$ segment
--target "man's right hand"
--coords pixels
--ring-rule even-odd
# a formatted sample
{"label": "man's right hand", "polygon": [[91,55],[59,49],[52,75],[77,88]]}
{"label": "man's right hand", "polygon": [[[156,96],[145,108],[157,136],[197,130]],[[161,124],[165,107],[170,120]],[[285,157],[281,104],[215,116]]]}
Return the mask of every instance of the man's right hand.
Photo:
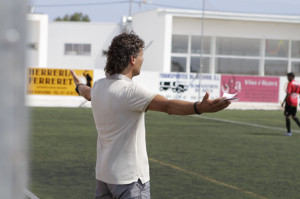
{"label": "man's right hand", "polygon": [[[84,85],[80,85],[79,87],[78,85],[78,90],[80,95],[84,97],[86,100],[91,101],[91,88],[88,86]],[[72,70],[70,70],[70,72],[73,78],[73,80],[76,86],[81,83],[79,78],[76,73]]]}
{"label": "man's right hand", "polygon": [[73,78],[73,80],[75,84],[76,85],[80,83],[81,83],[79,78],[73,70],[71,68],[70,72]]}

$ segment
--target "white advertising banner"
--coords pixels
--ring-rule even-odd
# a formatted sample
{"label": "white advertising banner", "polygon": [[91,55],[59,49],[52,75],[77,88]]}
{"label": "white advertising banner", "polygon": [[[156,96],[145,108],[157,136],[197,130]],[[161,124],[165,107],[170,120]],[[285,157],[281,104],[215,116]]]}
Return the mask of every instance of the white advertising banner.
{"label": "white advertising banner", "polygon": [[[140,83],[153,91],[158,93],[170,99],[177,99],[190,101],[194,101],[199,100],[199,95],[201,100],[207,91],[210,93],[210,98],[218,98],[220,95],[220,75],[203,74],[199,75],[198,74],[176,73],[165,73],[143,72],[140,76],[136,78],[136,81]],[[199,91],[199,84],[201,85]]]}

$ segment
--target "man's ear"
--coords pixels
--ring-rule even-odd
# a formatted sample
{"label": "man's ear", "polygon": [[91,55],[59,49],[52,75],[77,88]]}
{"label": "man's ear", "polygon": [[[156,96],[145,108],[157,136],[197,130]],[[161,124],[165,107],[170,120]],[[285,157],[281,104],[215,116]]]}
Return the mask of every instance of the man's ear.
{"label": "man's ear", "polygon": [[134,56],[131,56],[130,62],[132,65],[135,64],[135,60],[136,60]]}

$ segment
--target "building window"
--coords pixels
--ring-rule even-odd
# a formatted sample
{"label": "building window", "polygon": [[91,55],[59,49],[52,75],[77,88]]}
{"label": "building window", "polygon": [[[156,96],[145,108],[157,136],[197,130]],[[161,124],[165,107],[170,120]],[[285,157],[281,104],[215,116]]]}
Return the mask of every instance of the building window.
{"label": "building window", "polygon": [[200,68],[200,63],[201,59],[202,58],[193,56],[191,57],[190,66],[190,72],[199,73],[199,72],[202,73],[209,73],[210,71],[210,57],[203,57],[202,60],[203,58],[202,62],[202,66],[201,70],[199,70]]}
{"label": "building window", "polygon": [[288,48],[289,42],[286,40],[276,40],[266,39],[265,50],[265,56],[268,57],[276,57],[287,58],[288,56]]}
{"label": "building window", "polygon": [[216,40],[216,60],[215,71],[216,73],[235,74],[242,74],[257,75],[259,74],[260,46],[260,39],[239,38],[217,37]]}
{"label": "building window", "polygon": [[288,66],[289,46],[289,42],[288,40],[284,40],[266,39],[265,42],[265,50],[264,73],[265,75],[274,76],[285,76],[288,70]]}
{"label": "building window", "polygon": [[[189,35],[172,35],[172,44],[171,67],[171,72],[192,72],[199,73],[197,72],[205,73],[209,72],[210,67],[209,65],[210,61],[211,49],[211,37],[205,37],[201,38],[201,36]],[[199,70],[200,64],[200,58],[202,55],[203,59],[201,71]],[[203,49],[203,54],[201,54],[201,48]],[[202,47],[201,42],[203,42]]]}
{"label": "building window", "polygon": [[187,72],[187,60],[188,48],[189,44],[188,43],[189,37],[186,35],[173,35],[172,38],[172,48],[171,67],[171,72]]}
{"label": "building window", "polygon": [[171,60],[171,71],[174,72],[186,72],[186,58],[184,57],[172,57]]}
{"label": "building window", "polygon": [[74,44],[66,43],[65,46],[65,55],[83,55],[87,56],[91,55],[91,44]]}
{"label": "building window", "polygon": [[208,73],[213,72],[221,74],[233,74],[254,75],[285,76],[289,70],[300,76],[300,41],[295,41],[276,39],[250,38],[217,37],[194,35],[172,35],[171,70],[171,72],[204,73]]}
{"label": "building window", "polygon": [[217,58],[216,61],[216,70],[215,68],[216,73],[231,74],[245,74],[258,75],[259,67],[259,60],[251,59],[246,59],[228,58]]}
{"label": "building window", "polygon": [[300,41],[292,41],[292,50],[291,54],[292,58],[300,58]]}
{"label": "building window", "polygon": [[187,53],[188,51],[188,36],[186,35],[173,35],[172,38],[172,52],[175,53]]}
{"label": "building window", "polygon": [[203,43],[202,46],[203,54],[210,54],[211,52],[211,38],[209,37],[203,36],[203,38],[200,36],[191,36],[191,53],[194,54],[201,54],[201,42]]}
{"label": "building window", "polygon": [[297,76],[299,76],[300,74],[300,61],[298,62],[292,62],[292,72]]}
{"label": "building window", "polygon": [[278,60],[265,60],[265,75],[278,76],[285,76],[287,72],[288,61]]}
{"label": "building window", "polygon": [[216,54],[219,55],[225,55],[244,56],[260,56],[260,39],[237,38],[217,37],[216,40]]}

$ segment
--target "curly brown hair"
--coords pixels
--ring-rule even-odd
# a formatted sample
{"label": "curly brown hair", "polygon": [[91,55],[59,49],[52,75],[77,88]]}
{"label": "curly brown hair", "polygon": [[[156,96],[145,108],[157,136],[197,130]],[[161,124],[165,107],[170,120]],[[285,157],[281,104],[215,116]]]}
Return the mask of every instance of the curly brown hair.
{"label": "curly brown hair", "polygon": [[121,73],[128,65],[132,56],[137,57],[141,49],[144,48],[144,41],[137,35],[133,32],[127,33],[125,32],[121,34],[114,37],[110,46],[107,53],[107,60],[105,69],[104,69],[106,73],[110,74],[108,75],[113,75],[117,73]]}

